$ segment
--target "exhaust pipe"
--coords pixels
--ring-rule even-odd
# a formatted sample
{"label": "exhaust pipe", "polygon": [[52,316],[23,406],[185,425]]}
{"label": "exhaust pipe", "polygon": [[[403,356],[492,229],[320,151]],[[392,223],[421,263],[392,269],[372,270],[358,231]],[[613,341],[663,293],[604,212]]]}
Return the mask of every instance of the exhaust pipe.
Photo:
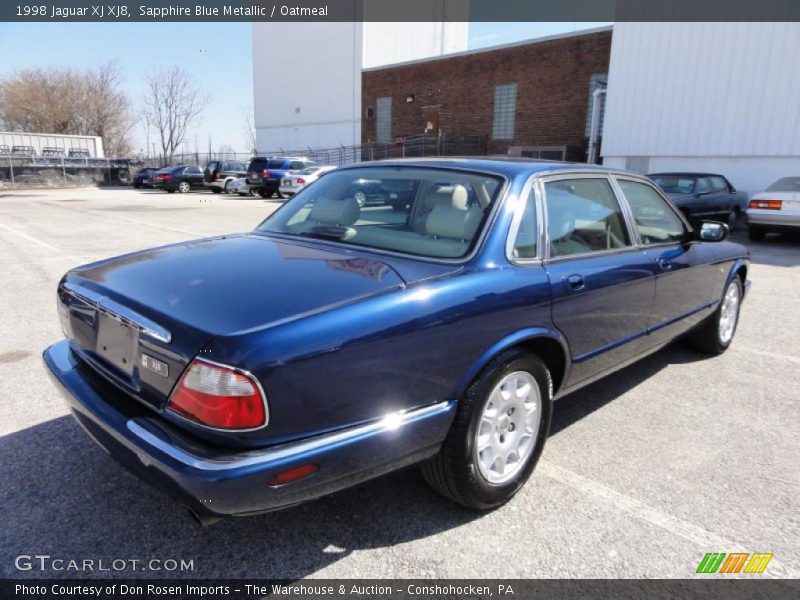
{"label": "exhaust pipe", "polygon": [[220,517],[214,517],[198,513],[197,511],[190,507],[189,506],[188,510],[190,514],[198,524],[202,527],[207,527],[212,525],[222,520]]}

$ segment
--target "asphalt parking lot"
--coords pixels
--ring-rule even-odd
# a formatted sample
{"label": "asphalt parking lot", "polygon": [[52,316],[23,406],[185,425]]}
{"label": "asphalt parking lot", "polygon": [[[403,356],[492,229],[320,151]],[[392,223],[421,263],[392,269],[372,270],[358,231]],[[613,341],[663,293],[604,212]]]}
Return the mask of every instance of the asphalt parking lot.
{"label": "asphalt parking lot", "polygon": [[556,403],[551,436],[533,478],[510,503],[491,513],[477,515],[436,496],[413,468],[287,511],[199,527],[184,508],[115,465],[78,427],[45,374],[39,354],[61,336],[53,297],[58,279],[70,266],[146,247],[220,233],[251,229],[279,205],[275,201],[198,193],[184,195],[126,189],[86,189],[0,191],[0,405],[0,573],[4,576],[45,577],[77,574],[16,570],[13,559],[19,555],[47,554],[64,559],[193,559],[194,571],[183,573],[121,571],[116,576],[299,577],[690,577],[706,552],[770,552],[775,555],[764,576],[800,577],[800,239],[777,237],[752,245],[751,292],[743,306],[739,331],[730,351],[712,359],[676,345]]}

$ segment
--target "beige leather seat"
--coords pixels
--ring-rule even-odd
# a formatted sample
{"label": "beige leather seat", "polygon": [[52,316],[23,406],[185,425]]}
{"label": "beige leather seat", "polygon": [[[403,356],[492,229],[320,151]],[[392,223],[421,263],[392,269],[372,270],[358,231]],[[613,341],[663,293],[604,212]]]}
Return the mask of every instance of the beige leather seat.
{"label": "beige leather seat", "polygon": [[449,203],[436,205],[431,211],[426,220],[426,234],[436,238],[444,238],[466,242],[471,241],[477,231],[483,216],[483,210],[478,206],[468,207],[468,192],[465,186],[455,185]]}
{"label": "beige leather seat", "polygon": [[452,191],[445,189],[444,191],[440,186],[432,185],[425,191],[422,201],[422,208],[415,217],[412,226],[413,231],[424,234],[426,233],[426,222],[427,218],[433,209],[437,206],[450,204],[452,201]]}

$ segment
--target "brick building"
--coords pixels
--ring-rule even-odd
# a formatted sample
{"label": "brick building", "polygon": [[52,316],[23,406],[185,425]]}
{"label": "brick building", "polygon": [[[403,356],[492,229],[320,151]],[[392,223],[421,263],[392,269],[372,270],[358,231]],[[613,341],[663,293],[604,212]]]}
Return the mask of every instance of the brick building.
{"label": "brick building", "polygon": [[506,154],[585,161],[593,90],[605,85],[609,63],[612,29],[608,27],[456,54],[442,58],[426,59],[364,70],[362,76],[362,143],[391,143],[398,139],[424,134],[452,139],[465,136],[483,136],[488,154]]}

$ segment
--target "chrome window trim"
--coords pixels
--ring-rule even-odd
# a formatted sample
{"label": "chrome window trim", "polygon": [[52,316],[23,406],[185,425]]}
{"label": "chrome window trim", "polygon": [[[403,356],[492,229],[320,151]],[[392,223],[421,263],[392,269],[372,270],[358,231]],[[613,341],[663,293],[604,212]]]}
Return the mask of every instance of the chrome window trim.
{"label": "chrome window trim", "polygon": [[510,188],[510,177],[500,172],[483,169],[472,169],[461,166],[438,165],[432,166],[411,164],[407,165],[387,164],[377,161],[371,165],[358,164],[337,168],[336,172],[361,168],[391,168],[395,167],[416,168],[436,170],[445,170],[470,174],[484,175],[499,178],[501,182],[492,203],[492,208],[490,212],[485,218],[485,222],[469,253],[462,257],[455,258],[437,257],[418,255],[363,245],[350,244],[333,240],[325,240],[305,237],[290,233],[258,230],[260,227],[286,207],[288,203],[284,203],[275,211],[266,218],[253,230],[247,233],[264,236],[276,236],[280,238],[306,242],[328,244],[337,248],[378,254],[439,264],[462,265],[467,263],[476,257],[482,250],[485,241],[494,225],[497,215],[500,211],[500,207],[504,205]]}
{"label": "chrome window trim", "polygon": [[171,332],[164,327],[125,306],[98,293],[69,282],[64,282],[60,288],[68,294],[94,306],[96,310],[104,312],[109,315],[118,317],[137,329],[140,333],[159,341],[169,344],[171,340]]}
{"label": "chrome window trim", "polygon": [[[540,202],[543,215],[544,249],[543,260],[549,262],[583,258],[613,254],[639,248],[637,243],[638,237],[638,231],[632,229],[632,224],[626,211],[627,203],[618,194],[612,179],[612,173],[605,170],[570,169],[563,171],[550,171],[545,174],[538,174],[541,190]],[[617,201],[622,215],[624,225],[629,237],[628,244],[621,248],[593,251],[554,257],[550,257],[550,242],[547,230],[547,211],[545,207],[546,199],[546,184],[551,182],[570,179],[601,179],[606,180],[613,195]]]}
{"label": "chrome window trim", "polygon": [[[624,173],[613,174],[614,185],[618,188],[621,196],[630,213],[632,226],[635,228],[639,247],[647,248],[672,245],[694,241],[688,237],[694,230],[682,212],[677,208],[660,188],[651,180],[645,176],[639,176],[634,174]],[[621,187],[618,183],[618,180],[626,180],[645,185],[651,188],[666,204],[678,218],[684,228],[684,234],[688,238],[683,241],[673,241],[653,243],[643,243],[633,213]]]}
{"label": "chrome window trim", "polygon": [[445,401],[392,414],[391,419],[383,418],[364,424],[298,441],[272,447],[262,450],[241,453],[218,459],[210,459],[197,456],[174,446],[154,434],[132,419],[127,422],[127,429],[137,437],[175,460],[195,469],[206,471],[222,471],[268,464],[272,462],[291,459],[332,446],[357,440],[362,437],[394,431],[419,419],[444,413],[453,409],[455,402]]}
{"label": "chrome window trim", "polygon": [[[506,238],[505,251],[506,259],[512,264],[521,266],[530,265],[539,265],[542,261],[542,206],[537,174],[532,174],[527,179],[517,199],[517,204],[514,208],[514,215]],[[514,256],[514,248],[527,204],[531,194],[534,194],[534,206],[536,222],[536,257],[519,258]]]}
{"label": "chrome window trim", "polygon": [[[266,428],[270,421],[270,414],[269,407],[266,395],[259,379],[250,371],[230,365],[218,362],[198,356],[191,361],[181,373],[171,392],[164,408],[164,412],[177,418],[182,421],[207,430],[226,433],[242,433],[256,431]],[[231,370],[246,377],[255,383],[261,396],[264,408],[265,420],[263,424],[254,428],[239,429],[221,428],[210,426],[188,418],[170,408],[170,403],[180,383],[187,371],[195,362],[203,362],[215,366]]]}

